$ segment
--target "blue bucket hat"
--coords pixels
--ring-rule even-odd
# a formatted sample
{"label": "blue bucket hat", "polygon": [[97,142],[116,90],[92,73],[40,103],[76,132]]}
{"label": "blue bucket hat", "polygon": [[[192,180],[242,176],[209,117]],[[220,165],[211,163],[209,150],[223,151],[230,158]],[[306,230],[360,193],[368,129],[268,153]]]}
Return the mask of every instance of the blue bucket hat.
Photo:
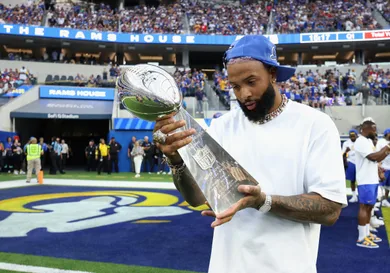
{"label": "blue bucket hat", "polygon": [[358,135],[359,134],[357,130],[355,129],[351,129],[349,132],[349,134],[354,134]]}
{"label": "blue bucket hat", "polygon": [[384,136],[387,136],[385,135],[390,134],[390,128],[386,128],[388,129],[384,130]]}
{"label": "blue bucket hat", "polygon": [[223,62],[226,67],[227,62],[233,59],[243,57],[250,57],[270,66],[277,68],[276,77],[276,81],[281,82],[285,81],[291,78],[294,74],[296,69],[292,67],[281,66],[277,61],[277,55],[275,46],[269,39],[262,35],[248,35],[232,43],[228,50],[225,53]]}

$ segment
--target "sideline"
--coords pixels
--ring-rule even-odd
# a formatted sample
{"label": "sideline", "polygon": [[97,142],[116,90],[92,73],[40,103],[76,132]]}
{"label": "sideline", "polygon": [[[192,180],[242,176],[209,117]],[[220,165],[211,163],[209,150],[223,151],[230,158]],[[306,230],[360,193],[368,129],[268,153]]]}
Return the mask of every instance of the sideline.
{"label": "sideline", "polygon": [[14,271],[20,272],[37,273],[91,273],[89,272],[84,271],[64,270],[60,269],[43,267],[33,266],[29,266],[17,264],[5,263],[0,262],[0,269]]}

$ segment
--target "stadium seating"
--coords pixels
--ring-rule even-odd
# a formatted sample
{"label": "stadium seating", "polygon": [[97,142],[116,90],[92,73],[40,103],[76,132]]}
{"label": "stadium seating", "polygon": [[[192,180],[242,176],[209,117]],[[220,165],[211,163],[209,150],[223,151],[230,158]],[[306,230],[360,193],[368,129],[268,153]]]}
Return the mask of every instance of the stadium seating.
{"label": "stadium seating", "polygon": [[372,16],[371,10],[364,1],[357,0],[345,1],[317,1],[308,3],[304,0],[279,0],[274,7],[273,13],[274,33],[290,33],[313,32],[336,31],[352,31],[365,30],[380,29],[381,27]]}
{"label": "stadium seating", "polygon": [[16,69],[0,68],[0,96],[3,96],[13,92],[14,90],[23,85],[33,85],[37,83],[37,81],[33,74],[30,73],[28,69],[27,70],[24,66],[19,69]]}
{"label": "stadium seating", "polygon": [[31,4],[34,3],[30,1],[26,1],[26,4],[20,6],[18,5],[12,7],[8,7],[0,3],[0,24],[8,23],[13,24],[19,24],[38,25],[42,25],[42,21],[44,16],[45,10],[44,2],[42,1],[37,4]]}
{"label": "stadium seating", "polygon": [[120,11],[120,31],[128,33],[168,33],[183,34],[183,17],[182,7],[178,4],[164,6],[162,5],[156,8],[154,7],[138,6]]}
{"label": "stadium seating", "polygon": [[[105,31],[140,33],[172,33],[181,34],[189,32],[197,34],[226,35],[249,34],[266,34],[268,29],[273,33],[291,33],[333,31],[346,31],[378,29],[382,28],[374,18],[371,9],[365,1],[361,0],[341,1],[321,1],[291,0],[281,0],[240,5],[232,1],[221,4],[216,4],[209,1],[198,1],[180,0],[174,4],[162,5],[155,7],[142,6],[128,7],[120,10],[109,5],[101,4],[92,5],[82,1],[75,2],[58,1],[46,11],[43,2],[34,5],[30,0],[25,5],[9,7],[0,4],[0,23],[7,23],[37,25]],[[385,19],[390,20],[390,8],[384,0],[377,0],[373,4],[382,14]]]}
{"label": "stadium seating", "polygon": [[265,34],[266,32],[269,18],[266,9],[266,5],[262,3],[251,4],[237,7],[233,2],[215,5],[215,3],[208,1],[199,1],[193,4],[189,1],[181,1],[185,6],[187,15],[189,20],[190,31],[197,34],[215,34],[224,35],[247,34]]}
{"label": "stadium seating", "polygon": [[49,10],[47,17],[47,26],[58,27],[72,28],[81,29],[87,29],[103,31],[118,31],[118,24],[120,16],[117,12],[108,5],[102,4],[95,9],[91,10],[88,5],[74,4],[70,2],[60,3],[55,4],[54,10]]}
{"label": "stadium seating", "polygon": [[[291,99],[317,108],[323,108],[326,106],[338,106],[361,105],[364,99],[370,99],[372,103],[377,104],[387,103],[383,100],[390,97],[390,69],[384,69],[376,65],[368,65],[359,76],[352,67],[345,74],[337,70],[333,70],[329,69],[322,73],[318,70],[314,71],[309,70],[304,72],[298,70],[296,74],[288,81],[279,85],[281,92]],[[228,109],[230,108],[230,96],[229,92],[231,88],[227,80],[225,71],[216,71],[213,76],[214,86],[213,88],[222,104]],[[364,90],[368,90],[366,95]]]}
{"label": "stadium seating", "polygon": [[377,9],[382,15],[389,23],[390,25],[390,6],[388,1],[386,0],[376,0],[375,2],[375,6]]}

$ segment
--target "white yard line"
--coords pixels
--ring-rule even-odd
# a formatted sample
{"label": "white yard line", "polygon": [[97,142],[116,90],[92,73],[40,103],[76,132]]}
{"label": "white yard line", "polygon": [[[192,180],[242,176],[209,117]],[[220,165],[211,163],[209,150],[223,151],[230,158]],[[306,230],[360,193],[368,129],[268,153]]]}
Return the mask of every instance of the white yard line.
{"label": "white yard line", "polygon": [[[134,188],[157,189],[176,189],[173,183],[167,182],[152,182],[148,181],[132,182],[123,181],[91,180],[78,180],[56,179],[44,179],[43,185],[64,186],[76,186],[97,187],[101,187]],[[17,181],[0,182],[0,189],[4,189],[20,187],[32,186],[32,185],[36,186],[38,184],[33,179],[31,183],[26,183],[25,180],[15,180]]]}
{"label": "white yard line", "polygon": [[5,263],[0,262],[0,269],[14,271],[20,272],[35,273],[91,273],[89,272],[84,271],[66,270],[44,267],[32,266],[21,265],[17,264]]}
{"label": "white yard line", "polygon": [[5,189],[19,187],[25,187],[30,185],[32,183],[28,184],[25,180],[13,180],[15,181],[1,182],[0,183],[0,189]]}
{"label": "white yard line", "polygon": [[80,186],[103,187],[111,187],[134,188],[158,189],[176,189],[173,182],[154,182],[144,181],[136,182],[116,181],[98,180],[100,181],[92,180],[76,180],[54,179],[44,179],[44,185],[50,185],[73,186]]}

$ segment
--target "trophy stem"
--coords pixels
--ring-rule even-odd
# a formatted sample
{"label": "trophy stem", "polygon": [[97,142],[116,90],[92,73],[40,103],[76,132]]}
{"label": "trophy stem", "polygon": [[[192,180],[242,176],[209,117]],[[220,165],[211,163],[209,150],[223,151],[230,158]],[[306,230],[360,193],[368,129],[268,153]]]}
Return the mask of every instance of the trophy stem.
{"label": "trophy stem", "polygon": [[184,147],[178,150],[178,152],[201,190],[213,211],[219,213],[227,209],[245,196],[237,190],[238,186],[242,184],[251,185],[258,185],[255,179],[243,168],[237,163],[235,159],[222,148],[219,143],[214,140],[194,119],[185,109],[181,108],[174,117],[175,121],[186,120],[186,125],[179,131],[187,130],[192,128],[196,130],[191,143]]}

